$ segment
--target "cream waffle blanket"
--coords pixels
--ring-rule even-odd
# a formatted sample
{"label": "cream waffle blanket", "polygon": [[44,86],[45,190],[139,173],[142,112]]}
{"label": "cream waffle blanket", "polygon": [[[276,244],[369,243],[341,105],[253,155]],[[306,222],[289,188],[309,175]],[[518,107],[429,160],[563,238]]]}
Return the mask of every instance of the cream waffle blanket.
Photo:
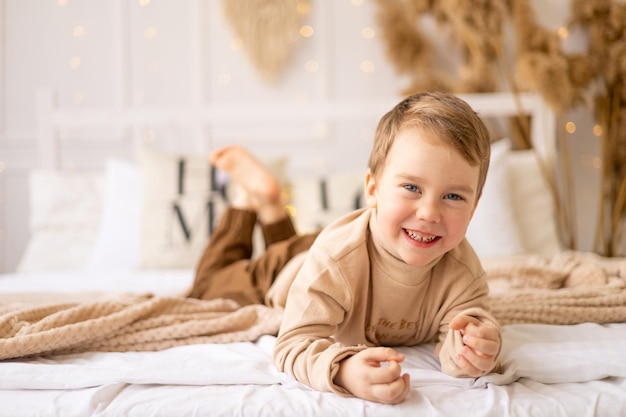
{"label": "cream waffle blanket", "polygon": [[[207,301],[177,297],[143,295],[82,293],[78,294],[28,293],[24,294],[0,294],[0,359],[86,351],[153,351],[175,346],[202,343],[224,343],[255,340],[265,334],[277,334],[283,310],[262,305],[240,306],[232,301],[220,299]],[[493,313],[503,324],[520,323],[571,324],[587,322],[604,323],[626,322],[626,258],[602,258],[588,253],[565,252],[550,258],[524,255],[483,261],[491,286],[490,299]]]}
{"label": "cream waffle blanket", "polygon": [[70,353],[84,351],[154,351],[180,345],[203,343],[224,343],[240,341],[252,341],[264,334],[274,334],[278,332],[282,310],[259,305],[241,307],[233,301],[221,299],[207,301],[177,297],[161,297],[121,294],[0,294],[0,359],[46,354]]}
{"label": "cream waffle blanket", "polygon": [[489,280],[491,308],[494,315],[503,324],[519,323],[572,324],[587,322],[604,323],[626,322],[626,258],[605,258],[591,253],[572,251],[567,251],[551,257],[523,255],[482,261]]}

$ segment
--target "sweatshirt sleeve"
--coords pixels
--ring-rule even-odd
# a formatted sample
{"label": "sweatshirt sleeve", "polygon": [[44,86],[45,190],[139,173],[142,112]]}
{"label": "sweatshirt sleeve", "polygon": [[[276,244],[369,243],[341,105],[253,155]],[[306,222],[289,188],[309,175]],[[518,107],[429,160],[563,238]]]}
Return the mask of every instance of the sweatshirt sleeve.
{"label": "sweatshirt sleeve", "polygon": [[344,395],[350,395],[347,391],[334,384],[333,380],[339,370],[339,362],[345,358],[365,349],[365,345],[346,346],[334,340],[333,336],[349,310],[353,300],[353,293],[336,263],[322,252],[312,249],[295,279],[289,292],[281,326],[276,342],[273,354],[274,363],[280,371],[290,374],[297,380],[319,391],[329,391]]}
{"label": "sweatshirt sleeve", "polygon": [[[477,257],[467,255],[463,258],[471,267],[456,267],[451,270],[457,272],[450,281],[446,294],[446,301],[442,307],[445,312],[439,326],[439,341],[436,347],[435,352],[440,361],[443,372],[452,376],[459,377],[467,376],[456,364],[453,358],[457,356],[463,346],[462,337],[459,330],[449,330],[449,323],[457,316],[463,314],[471,316],[481,321],[493,324],[499,330],[501,340],[501,327],[495,318],[490,314],[488,302],[489,289],[485,273]],[[496,370],[500,365],[497,359],[494,366],[490,371]]]}
{"label": "sweatshirt sleeve", "polygon": [[[464,345],[462,340],[462,336],[459,330],[447,330],[443,341],[438,344],[437,351],[443,372],[454,377],[464,377],[468,376],[457,366],[453,358],[460,352]],[[496,326],[499,332],[501,341],[501,328],[496,319],[486,311],[481,308],[469,308],[457,314],[460,315],[467,315],[475,318],[484,323],[486,322]],[[496,371],[499,367],[499,356],[500,352],[498,352],[493,366],[488,372]]]}

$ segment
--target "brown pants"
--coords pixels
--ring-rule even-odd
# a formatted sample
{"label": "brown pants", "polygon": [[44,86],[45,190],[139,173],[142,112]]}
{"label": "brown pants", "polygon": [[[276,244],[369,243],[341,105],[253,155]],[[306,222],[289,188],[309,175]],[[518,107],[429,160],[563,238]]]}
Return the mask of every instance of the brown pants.
{"label": "brown pants", "polygon": [[309,249],[317,235],[308,235],[298,236],[289,217],[275,223],[261,226],[267,249],[255,259],[251,259],[253,251],[253,233],[257,218],[255,212],[229,208],[220,220],[197,266],[194,284],[188,295],[193,298],[204,299],[225,298],[232,299],[243,305],[263,303],[266,294],[277,275],[290,259],[299,253]]}

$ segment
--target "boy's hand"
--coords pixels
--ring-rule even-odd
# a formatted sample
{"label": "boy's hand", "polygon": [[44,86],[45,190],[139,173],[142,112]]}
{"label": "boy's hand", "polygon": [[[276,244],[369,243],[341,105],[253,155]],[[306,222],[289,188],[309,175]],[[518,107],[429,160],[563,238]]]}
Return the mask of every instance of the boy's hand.
{"label": "boy's hand", "polygon": [[[403,355],[390,348],[384,347],[371,347],[363,350],[356,354],[341,361],[339,370],[334,379],[335,383],[344,388],[357,397],[371,401],[388,404],[397,404],[405,399],[410,389],[409,374],[402,375],[399,363],[405,359]],[[381,366],[382,362],[387,362],[389,366]]]}
{"label": "boy's hand", "polygon": [[463,315],[459,315],[450,322],[449,328],[453,330],[459,330],[462,336],[464,346],[457,355],[453,358],[458,367],[462,369],[467,375],[474,377],[482,376],[493,369],[501,343],[500,331],[496,326],[490,323],[484,323],[474,317]]}

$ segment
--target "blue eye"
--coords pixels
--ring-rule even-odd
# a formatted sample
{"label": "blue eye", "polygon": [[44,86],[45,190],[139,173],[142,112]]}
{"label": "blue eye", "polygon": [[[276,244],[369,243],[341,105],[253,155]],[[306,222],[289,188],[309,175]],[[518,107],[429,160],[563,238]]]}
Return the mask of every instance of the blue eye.
{"label": "blue eye", "polygon": [[418,187],[414,185],[408,184],[404,185],[403,184],[403,188],[411,192],[418,192],[420,191]]}
{"label": "blue eye", "polygon": [[457,194],[454,194],[450,193],[452,194],[447,194],[443,197],[446,199],[448,199],[458,201],[463,200],[463,197],[462,197]]}

